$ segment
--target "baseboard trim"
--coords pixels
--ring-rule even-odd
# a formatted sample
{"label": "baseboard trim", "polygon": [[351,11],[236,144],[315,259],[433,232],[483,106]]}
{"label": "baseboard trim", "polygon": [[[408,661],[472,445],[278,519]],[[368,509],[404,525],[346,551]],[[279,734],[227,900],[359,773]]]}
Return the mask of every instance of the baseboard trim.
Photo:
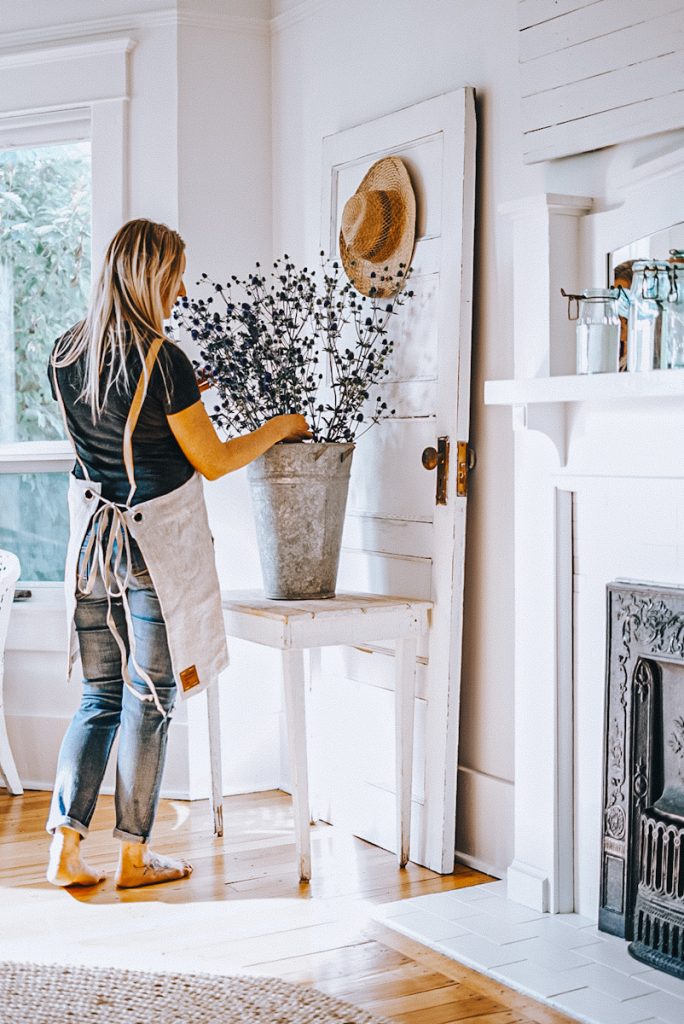
{"label": "baseboard trim", "polygon": [[529,907],[545,914],[549,909],[549,880],[545,872],[540,869],[515,859],[507,870],[507,897],[511,900]]}
{"label": "baseboard trim", "polygon": [[455,850],[455,861],[470,868],[492,876],[498,879],[505,879],[507,869],[486,862],[477,857],[471,855],[458,850]]}

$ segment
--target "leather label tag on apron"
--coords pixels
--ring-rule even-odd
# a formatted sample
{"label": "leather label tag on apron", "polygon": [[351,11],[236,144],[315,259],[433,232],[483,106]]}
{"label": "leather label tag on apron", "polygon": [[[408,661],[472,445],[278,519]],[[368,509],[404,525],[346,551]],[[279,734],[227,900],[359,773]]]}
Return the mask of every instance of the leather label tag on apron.
{"label": "leather label tag on apron", "polygon": [[195,665],[193,665],[180,672],[180,678],[183,689],[186,692],[199,684],[200,680]]}

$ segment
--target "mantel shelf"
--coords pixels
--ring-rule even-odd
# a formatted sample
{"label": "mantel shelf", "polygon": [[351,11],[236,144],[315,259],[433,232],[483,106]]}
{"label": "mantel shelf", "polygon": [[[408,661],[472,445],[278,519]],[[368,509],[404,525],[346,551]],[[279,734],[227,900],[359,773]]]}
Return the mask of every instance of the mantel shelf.
{"label": "mantel shelf", "polygon": [[485,405],[526,406],[534,404],[571,403],[590,401],[601,401],[674,397],[684,397],[684,370],[658,370],[647,372],[556,376],[522,379],[485,381]]}
{"label": "mantel shelf", "polygon": [[491,381],[485,382],[485,404],[512,407],[514,429],[537,431],[546,435],[556,447],[561,466],[566,466],[568,438],[566,408],[572,403],[663,398],[684,398],[684,369],[631,373],[611,373],[587,375],[574,375]]}

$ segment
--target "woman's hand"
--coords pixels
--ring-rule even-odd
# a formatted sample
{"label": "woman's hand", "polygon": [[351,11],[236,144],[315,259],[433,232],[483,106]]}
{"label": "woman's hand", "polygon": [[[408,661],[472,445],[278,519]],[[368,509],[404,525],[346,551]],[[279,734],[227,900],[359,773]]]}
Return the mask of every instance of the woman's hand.
{"label": "woman's hand", "polygon": [[308,423],[303,415],[296,413],[276,416],[267,421],[268,425],[275,430],[280,435],[278,439],[284,441],[291,442],[303,440],[312,436]]}

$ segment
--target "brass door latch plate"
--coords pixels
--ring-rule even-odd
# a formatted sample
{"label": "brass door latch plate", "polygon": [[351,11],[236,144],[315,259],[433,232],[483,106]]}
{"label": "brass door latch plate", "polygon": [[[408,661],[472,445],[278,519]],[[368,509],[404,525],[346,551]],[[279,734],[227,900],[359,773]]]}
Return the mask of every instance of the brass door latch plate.
{"label": "brass door latch plate", "polygon": [[437,469],[436,493],[435,502],[439,505],[447,505],[447,490],[449,459],[449,438],[445,436],[438,438],[438,448],[426,447],[422,454],[422,465],[429,470]]}
{"label": "brass door latch plate", "polygon": [[476,466],[476,455],[474,449],[470,448],[467,442],[459,441],[457,444],[457,479],[456,483],[457,491],[457,495],[461,497],[466,497],[468,492],[468,482],[469,472]]}

